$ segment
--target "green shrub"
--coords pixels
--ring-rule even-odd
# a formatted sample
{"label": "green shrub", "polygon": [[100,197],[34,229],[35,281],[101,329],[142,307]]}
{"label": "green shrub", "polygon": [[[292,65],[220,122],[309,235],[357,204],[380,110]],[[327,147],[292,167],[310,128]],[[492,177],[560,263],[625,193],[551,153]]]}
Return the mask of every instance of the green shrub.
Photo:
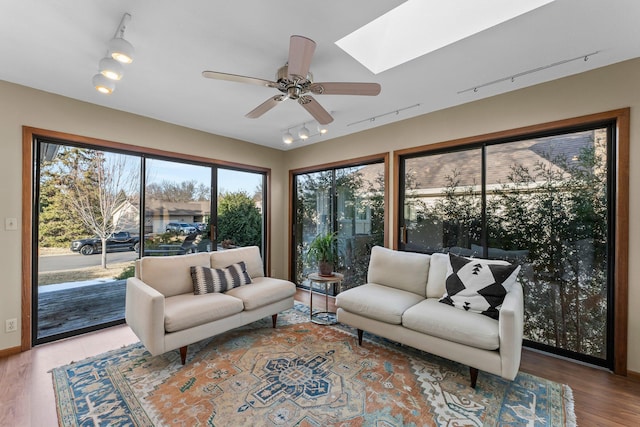
{"label": "green shrub", "polygon": [[135,265],[131,265],[123,269],[121,273],[117,276],[116,277],[117,280],[124,280],[130,277],[134,277],[135,275]]}

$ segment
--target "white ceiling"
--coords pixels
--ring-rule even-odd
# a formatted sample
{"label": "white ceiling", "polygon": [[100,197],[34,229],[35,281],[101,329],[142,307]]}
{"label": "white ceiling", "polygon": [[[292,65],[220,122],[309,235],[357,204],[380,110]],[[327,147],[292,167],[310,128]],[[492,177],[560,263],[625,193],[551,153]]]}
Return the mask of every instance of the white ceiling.
{"label": "white ceiling", "polygon": [[[334,44],[337,40],[403,2],[399,0],[241,0],[225,1],[203,0],[5,0],[0,3],[0,79],[95,104],[270,147],[287,150],[566,76],[640,56],[640,0],[560,0],[375,76]],[[286,146],[282,141],[283,130],[306,122],[310,129],[316,125],[310,115],[294,101],[286,101],[257,119],[244,118],[245,114],[270,97],[279,93],[276,89],[202,78],[201,71],[210,70],[274,80],[277,69],[287,60],[289,37],[294,33],[316,40],[317,46],[311,66],[315,81],[380,82],[383,91],[376,97],[320,95],[315,98],[335,117],[328,134]],[[104,96],[93,89],[91,81],[124,12],[133,15],[124,37],[136,47],[136,60],[125,68],[125,74],[112,95]],[[584,62],[583,55],[599,52]],[[574,58],[580,59],[544,68]],[[509,76],[526,74],[511,81]],[[487,87],[479,86],[504,79]]]}

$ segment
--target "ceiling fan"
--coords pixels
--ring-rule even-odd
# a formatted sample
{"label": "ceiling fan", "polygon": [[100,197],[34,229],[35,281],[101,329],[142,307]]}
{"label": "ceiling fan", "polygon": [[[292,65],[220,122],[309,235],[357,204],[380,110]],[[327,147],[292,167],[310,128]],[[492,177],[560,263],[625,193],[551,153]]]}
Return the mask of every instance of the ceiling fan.
{"label": "ceiling fan", "polygon": [[290,39],[288,62],[276,72],[276,81],[212,71],[203,71],[202,75],[207,78],[253,84],[277,89],[282,93],[268,99],[250,112],[245,115],[249,118],[258,118],[281,102],[287,99],[297,100],[319,123],[324,125],[332,122],[333,118],[310,94],[319,95],[325,94],[332,95],[354,95],[377,96],[381,90],[381,86],[377,83],[329,82],[317,83],[313,81],[313,76],[309,69],[316,45],[314,41],[304,36],[292,35]]}

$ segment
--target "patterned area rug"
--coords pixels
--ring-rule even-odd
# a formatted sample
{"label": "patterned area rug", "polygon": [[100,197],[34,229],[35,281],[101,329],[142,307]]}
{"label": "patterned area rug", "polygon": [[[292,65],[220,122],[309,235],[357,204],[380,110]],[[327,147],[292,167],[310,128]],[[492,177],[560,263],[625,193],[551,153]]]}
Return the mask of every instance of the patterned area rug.
{"label": "patterned area rug", "polygon": [[366,341],[360,348],[351,328],[324,326],[309,323],[307,307],[296,303],[296,308],[279,315],[277,330],[270,327],[271,319],[266,319],[190,346],[186,366],[181,366],[177,350],[154,358],[139,343],[52,370],[60,426],[301,426],[571,426],[575,425],[570,387],[522,373],[512,382],[481,372],[476,390],[470,389],[467,367],[365,334]]}

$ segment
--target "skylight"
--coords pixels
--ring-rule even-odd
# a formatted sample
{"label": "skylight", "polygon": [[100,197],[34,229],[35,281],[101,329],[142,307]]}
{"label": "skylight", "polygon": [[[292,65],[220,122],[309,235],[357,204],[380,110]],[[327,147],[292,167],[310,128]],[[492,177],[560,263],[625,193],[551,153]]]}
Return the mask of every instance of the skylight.
{"label": "skylight", "polygon": [[550,3],[555,0],[409,0],[401,5],[339,40],[335,43],[375,74],[379,73],[441,48]]}

